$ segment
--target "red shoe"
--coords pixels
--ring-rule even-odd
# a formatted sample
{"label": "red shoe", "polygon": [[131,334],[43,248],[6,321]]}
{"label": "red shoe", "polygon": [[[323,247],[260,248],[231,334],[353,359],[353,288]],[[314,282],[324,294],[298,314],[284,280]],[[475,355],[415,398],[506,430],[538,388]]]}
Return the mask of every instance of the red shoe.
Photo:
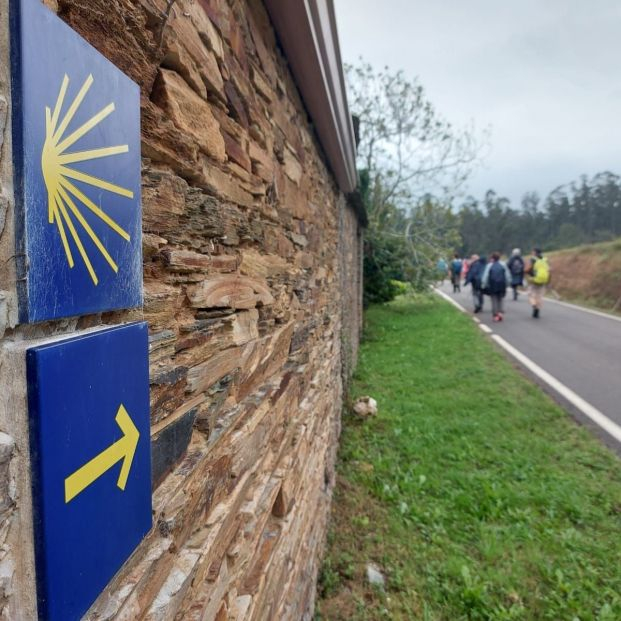
{"label": "red shoe", "polygon": [[498,316],[498,321],[503,321],[504,317],[502,313],[499,313]]}
{"label": "red shoe", "polygon": [[494,314],[493,320],[494,322],[498,322],[502,320],[502,319],[499,314],[495,315]]}

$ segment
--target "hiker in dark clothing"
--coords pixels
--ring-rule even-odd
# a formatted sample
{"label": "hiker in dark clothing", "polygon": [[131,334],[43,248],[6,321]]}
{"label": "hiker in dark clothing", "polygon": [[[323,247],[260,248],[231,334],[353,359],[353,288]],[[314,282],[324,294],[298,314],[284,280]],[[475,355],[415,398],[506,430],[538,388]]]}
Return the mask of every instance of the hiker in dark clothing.
{"label": "hiker in dark clothing", "polygon": [[482,281],[482,291],[490,296],[492,304],[492,308],[493,320],[497,322],[502,321],[504,316],[503,302],[508,284],[511,282],[511,275],[505,263],[500,260],[500,254],[496,252],[491,255],[491,262],[486,266]]}
{"label": "hiker in dark clothing", "polygon": [[470,283],[471,287],[474,309],[474,313],[479,313],[483,308],[483,296],[481,284],[486,264],[486,257],[473,254],[471,258],[471,262],[464,285],[465,286]]}
{"label": "hiker in dark clothing", "polygon": [[514,301],[518,299],[518,287],[522,286],[525,272],[525,265],[519,247],[512,250],[512,255],[507,264],[508,267],[511,274],[511,286],[513,290],[513,299]]}
{"label": "hiker in dark clothing", "polygon": [[463,265],[461,260],[456,252],[449,268],[450,272],[451,280],[453,287],[453,293],[460,292],[461,276],[462,269]]}

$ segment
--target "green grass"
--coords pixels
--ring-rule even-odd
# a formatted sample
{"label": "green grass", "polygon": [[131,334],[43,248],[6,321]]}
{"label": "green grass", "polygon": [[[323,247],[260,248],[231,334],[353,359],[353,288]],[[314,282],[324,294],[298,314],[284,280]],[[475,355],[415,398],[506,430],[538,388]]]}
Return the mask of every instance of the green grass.
{"label": "green grass", "polygon": [[612,310],[609,298],[585,297],[577,295],[569,296],[562,296],[559,294],[555,295],[548,291],[545,296],[550,299],[563,301],[586,308],[599,311],[617,317],[621,316],[621,308],[615,309]]}
{"label": "green grass", "polygon": [[563,255],[564,253],[571,252],[575,252],[579,254],[590,254],[595,252],[600,254],[609,255],[618,253],[621,249],[621,238],[608,241],[586,244],[552,251],[547,254],[550,256]]}
{"label": "green grass", "polygon": [[[321,574],[317,619],[332,620],[413,619],[436,620],[621,620],[621,471],[619,459],[576,423],[509,363],[466,317],[435,297],[402,298],[387,306],[371,308],[366,315],[367,324],[352,396],[370,394],[379,401],[379,415],[363,422],[345,413],[339,461],[339,474],[326,556]],[[380,565],[388,578],[385,592],[365,585],[365,565],[370,560]]]}

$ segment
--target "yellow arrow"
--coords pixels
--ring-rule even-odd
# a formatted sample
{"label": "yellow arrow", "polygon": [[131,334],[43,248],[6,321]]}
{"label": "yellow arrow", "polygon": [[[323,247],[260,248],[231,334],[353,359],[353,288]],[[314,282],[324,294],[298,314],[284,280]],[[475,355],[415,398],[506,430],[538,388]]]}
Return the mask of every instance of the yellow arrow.
{"label": "yellow arrow", "polygon": [[123,461],[117,484],[120,489],[124,491],[135,452],[140,434],[122,403],[118,410],[115,420],[123,433],[123,437],[114,443],[65,479],[65,503],[69,502],[122,459]]}

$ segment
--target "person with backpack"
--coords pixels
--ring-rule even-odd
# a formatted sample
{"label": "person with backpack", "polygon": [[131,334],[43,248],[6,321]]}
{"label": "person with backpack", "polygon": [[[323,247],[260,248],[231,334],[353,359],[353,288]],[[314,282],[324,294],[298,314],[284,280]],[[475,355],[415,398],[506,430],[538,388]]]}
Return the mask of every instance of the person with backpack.
{"label": "person with backpack", "polygon": [[451,280],[453,287],[453,293],[457,293],[460,292],[461,277],[462,267],[462,262],[457,253],[455,253],[454,258],[450,265],[450,272]]}
{"label": "person with backpack", "polygon": [[475,314],[482,311],[484,301],[482,289],[482,280],[487,261],[485,256],[480,256],[474,253],[471,258],[470,266],[465,281],[464,286],[471,285],[472,295]]}
{"label": "person with backpack", "polygon": [[439,258],[437,262],[436,267],[437,277],[441,286],[443,284],[448,272],[448,267],[446,262],[444,258]]}
{"label": "person with backpack", "polygon": [[513,299],[515,302],[518,298],[518,287],[522,286],[523,282],[525,267],[523,258],[521,256],[521,251],[518,247],[512,250],[512,255],[507,264],[508,267],[511,274],[511,286],[513,290]]}
{"label": "person with backpack", "polygon": [[535,248],[530,259],[530,264],[526,272],[529,277],[529,301],[532,307],[532,318],[539,318],[546,287],[550,280],[550,267],[547,260],[543,255],[541,249]]}
{"label": "person with backpack", "polygon": [[494,252],[491,257],[491,262],[486,266],[482,280],[482,291],[491,297],[493,321],[497,322],[502,321],[504,316],[503,301],[508,286],[511,281],[511,274],[506,264],[500,260],[500,253]]}

